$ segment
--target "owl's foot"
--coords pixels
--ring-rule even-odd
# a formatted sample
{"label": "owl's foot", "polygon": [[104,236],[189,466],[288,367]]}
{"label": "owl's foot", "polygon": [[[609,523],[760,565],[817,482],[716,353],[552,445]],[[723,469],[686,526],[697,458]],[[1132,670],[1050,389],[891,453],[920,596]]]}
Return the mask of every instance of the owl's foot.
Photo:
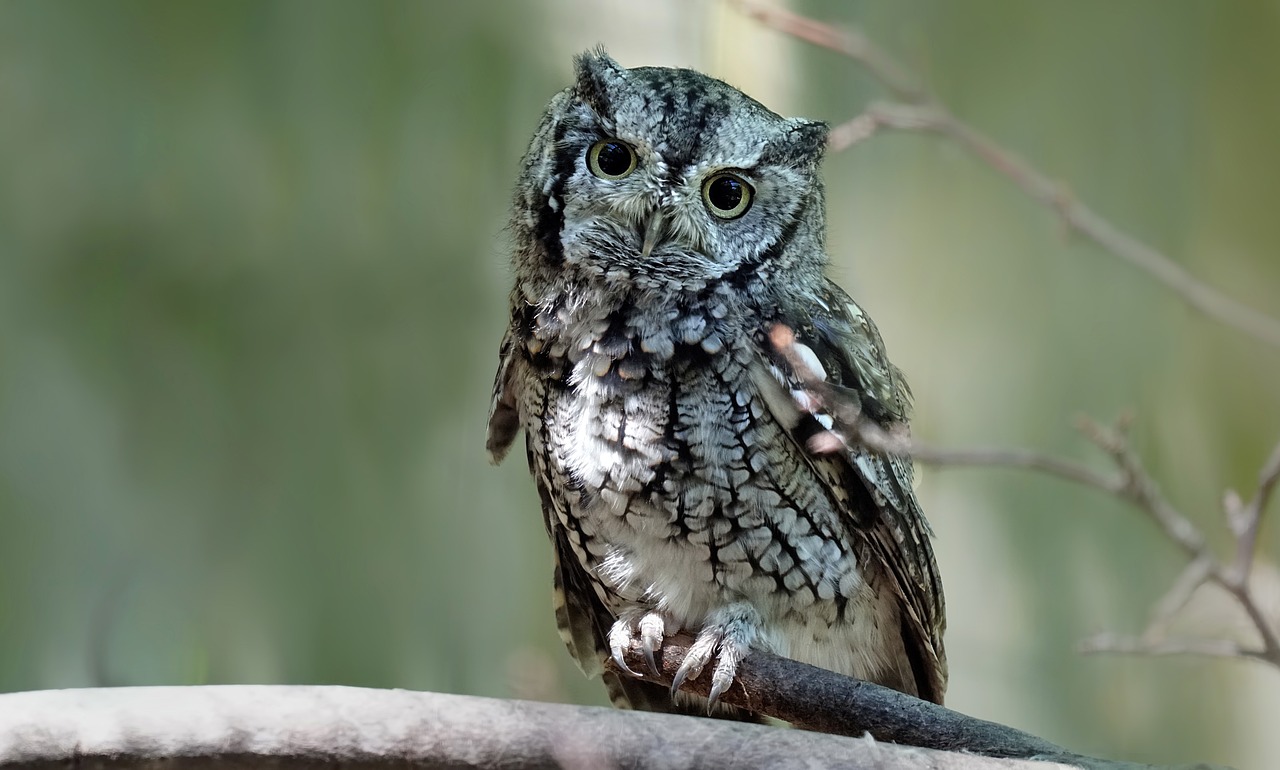
{"label": "owl's foot", "polygon": [[[671,693],[673,698],[683,683],[698,677],[709,662],[715,659],[708,702],[708,713],[712,711],[719,698],[733,683],[739,663],[745,658],[757,638],[762,621],[755,607],[743,601],[722,607],[710,614],[673,678]],[[638,640],[650,671],[654,676],[661,676],[661,668],[657,665],[655,653],[661,649],[665,636],[680,631],[680,626],[657,611],[636,608],[622,613],[610,629],[609,642],[612,659],[619,669],[633,676],[642,676],[625,664],[625,653],[634,640]]]}
{"label": "owl's foot", "polygon": [[661,668],[656,664],[655,654],[661,647],[666,634],[680,631],[679,625],[669,621],[659,612],[637,608],[633,610],[623,612],[613,625],[609,634],[609,642],[613,661],[621,670],[633,676],[640,676],[626,664],[624,654],[633,639],[639,638],[641,648],[651,673],[657,676],[661,676]]}
{"label": "owl's foot", "polygon": [[712,673],[712,684],[708,699],[708,714],[713,709],[719,698],[733,683],[739,663],[746,657],[757,637],[762,621],[757,610],[748,603],[740,602],[725,606],[711,613],[674,677],[671,688],[672,696],[686,680],[696,679],[714,656],[716,660]]}

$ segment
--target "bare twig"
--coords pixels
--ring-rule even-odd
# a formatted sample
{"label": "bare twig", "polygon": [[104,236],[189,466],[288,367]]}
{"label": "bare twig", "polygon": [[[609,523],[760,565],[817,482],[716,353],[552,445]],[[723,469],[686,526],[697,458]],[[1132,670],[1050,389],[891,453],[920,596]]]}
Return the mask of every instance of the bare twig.
{"label": "bare twig", "polygon": [[[1280,667],[1280,644],[1274,619],[1267,617],[1248,579],[1261,518],[1280,472],[1276,449],[1261,475],[1259,490],[1244,511],[1246,519],[1237,535],[1236,562],[1228,567],[1215,555],[1197,526],[1166,499],[1128,442],[1125,430],[1128,420],[1122,418],[1117,427],[1109,428],[1083,417],[1077,424],[1082,433],[1111,457],[1120,474],[1111,477],[1074,462],[1022,450],[949,450],[941,454],[947,465],[993,465],[1039,471],[1120,497],[1148,515],[1167,537],[1186,553],[1191,561],[1154,609],[1146,630],[1139,639],[1126,639],[1110,635],[1098,635],[1081,646],[1085,652],[1134,652],[1146,649],[1153,654],[1172,654],[1180,650],[1191,654],[1252,658]],[[1260,648],[1247,648],[1226,640],[1166,639],[1166,630],[1173,616],[1185,606],[1193,593],[1205,583],[1214,583],[1227,591],[1246,613],[1261,639]],[[913,443],[905,447],[895,446],[924,464],[933,464],[940,451]]]}
{"label": "bare twig", "polygon": [[1237,538],[1237,550],[1233,567],[1236,578],[1242,581],[1246,579],[1251,569],[1256,548],[1257,538],[1261,523],[1280,478],[1280,442],[1275,447],[1259,474],[1258,487],[1253,497],[1247,505],[1234,512],[1230,504],[1226,504],[1229,525]]}
{"label": "bare twig", "polygon": [[[1035,470],[1117,496],[1147,514],[1164,534],[1187,554],[1191,561],[1153,610],[1148,626],[1139,639],[1127,639],[1104,633],[1085,642],[1080,648],[1087,652],[1148,652],[1161,655],[1179,653],[1258,659],[1280,668],[1280,643],[1274,619],[1267,617],[1248,579],[1261,520],[1280,473],[1280,446],[1272,454],[1260,476],[1259,488],[1248,505],[1243,507],[1242,524],[1236,535],[1236,554],[1234,563],[1225,566],[1208,546],[1207,540],[1196,525],[1165,498],[1126,439],[1124,427],[1109,428],[1083,417],[1077,426],[1086,437],[1110,455],[1120,474],[1111,477],[1074,462],[1023,450],[939,450],[914,443],[907,445],[879,443],[876,436],[866,443],[876,448],[896,450],[926,464],[1009,467]],[[1166,639],[1167,628],[1174,615],[1186,605],[1194,592],[1206,583],[1215,583],[1227,591],[1246,613],[1262,641],[1259,648],[1246,648],[1230,640]]]}
{"label": "bare twig", "polygon": [[1124,231],[1071,195],[1064,186],[956,117],[904,67],[855,28],[837,28],[778,7],[749,0],[730,0],[742,13],[784,33],[841,54],[859,63],[902,104],[873,105],[864,114],[833,130],[831,147],[840,150],[872,135],[880,127],[937,133],[960,145],[1014,183],[1022,192],[1055,212],[1069,229],[1090,239],[1105,250],[1147,273],[1200,313],[1274,347],[1280,348],[1280,320],[1240,303],[1199,280],[1171,258]]}
{"label": "bare twig", "polygon": [[746,0],[729,0],[742,13],[784,33],[818,46],[834,51],[859,62],[898,99],[910,102],[934,101],[915,76],[886,52],[876,45],[859,30],[847,27],[842,29],[791,12],[779,7]]}
{"label": "bare twig", "polygon": [[[1261,518],[1280,474],[1279,447],[1272,455],[1260,477],[1259,490],[1243,510],[1244,522],[1237,534],[1236,561],[1229,568],[1213,553],[1199,528],[1165,498],[1126,439],[1124,418],[1112,429],[1083,417],[1077,426],[1085,436],[1110,456],[1120,472],[1115,478],[1074,462],[1022,450],[948,450],[944,452],[917,444],[886,446],[910,454],[921,463],[932,464],[940,456],[946,465],[992,465],[1035,470],[1115,495],[1147,514],[1163,533],[1187,554],[1191,561],[1154,609],[1146,630],[1138,640],[1103,634],[1086,641],[1080,648],[1087,652],[1136,652],[1145,650],[1153,654],[1173,654],[1180,651],[1192,654],[1259,659],[1280,668],[1280,644],[1274,619],[1267,617],[1248,579]],[[1194,592],[1207,582],[1223,587],[1243,609],[1261,638],[1261,648],[1246,648],[1230,640],[1166,639],[1166,630],[1174,615],[1185,606]]]}
{"label": "bare twig", "polygon": [[1174,618],[1190,601],[1196,591],[1210,579],[1215,563],[1213,559],[1201,557],[1190,561],[1183,571],[1153,608],[1151,618],[1143,638],[1152,639],[1165,639],[1168,628]]}
{"label": "bare twig", "polygon": [[1120,482],[1118,488],[1111,491],[1149,515],[1164,531],[1178,545],[1193,559],[1212,557],[1204,537],[1192,522],[1169,503],[1154,480],[1148,475],[1140,458],[1127,442],[1127,427],[1132,418],[1122,417],[1115,428],[1108,428],[1082,415],[1077,421],[1078,430],[1110,456],[1120,471]]}
{"label": "bare twig", "polygon": [[1081,652],[1088,653],[1138,654],[1159,656],[1170,655],[1194,655],[1210,657],[1240,659],[1254,658],[1265,659],[1261,651],[1244,647],[1235,641],[1223,639],[1186,639],[1150,640],[1145,637],[1135,638],[1106,633],[1100,633],[1081,642],[1077,647]]}
{"label": "bare twig", "polygon": [[[830,427],[809,439],[810,449],[824,453],[864,447],[880,453],[907,456],[926,464],[999,466],[1034,470],[1111,494],[1142,510],[1192,561],[1155,609],[1146,631],[1139,642],[1100,637],[1085,645],[1088,651],[1112,650],[1130,652],[1145,646],[1161,655],[1177,649],[1220,655],[1238,649],[1240,657],[1256,658],[1280,667],[1280,636],[1254,594],[1248,579],[1261,518],[1280,478],[1280,445],[1274,450],[1260,473],[1258,489],[1248,505],[1240,504],[1235,494],[1226,496],[1226,512],[1237,540],[1237,556],[1232,566],[1223,566],[1194,522],[1170,503],[1129,443],[1127,431],[1133,418],[1122,415],[1111,428],[1083,416],[1076,421],[1078,430],[1111,458],[1119,473],[1113,477],[1076,462],[1025,450],[963,449],[940,450],[912,440],[903,424],[882,425],[864,414],[859,404],[812,366],[809,358],[801,353],[793,329],[777,322],[767,331],[769,343],[808,394],[807,409],[830,417]],[[1167,640],[1164,633],[1174,613],[1180,610],[1200,586],[1210,582],[1223,587],[1245,611],[1263,641],[1260,649],[1246,649],[1225,641]]]}

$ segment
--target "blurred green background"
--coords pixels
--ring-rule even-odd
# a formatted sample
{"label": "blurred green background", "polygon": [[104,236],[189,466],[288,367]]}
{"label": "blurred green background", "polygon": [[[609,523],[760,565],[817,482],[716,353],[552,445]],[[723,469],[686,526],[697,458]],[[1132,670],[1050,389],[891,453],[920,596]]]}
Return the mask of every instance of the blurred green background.
{"label": "blurred green background", "polygon": [[[603,702],[598,686],[577,674],[553,630],[549,558],[535,492],[519,457],[494,470],[483,455],[484,418],[510,281],[504,221],[520,155],[548,98],[569,81],[571,54],[602,41],[622,63],[694,66],[729,80],[779,111],[840,122],[884,94],[849,62],[761,29],[718,2],[79,2],[0,2],[0,690],[169,683],[335,683]],[[940,445],[1024,445],[1097,461],[1070,428],[1072,416],[1136,410],[1135,441],[1169,494],[1225,547],[1217,504],[1226,485],[1251,493],[1257,468],[1280,432],[1280,352],[1203,319],[1130,267],[1063,231],[1053,217],[957,148],[929,135],[877,135],[827,162],[833,274],[874,316],[917,393],[916,434]],[[1067,184],[1071,192],[1227,293],[1271,314],[1280,314],[1280,99],[1280,6],[1273,2],[832,0],[798,6],[823,19],[858,24],[921,74],[959,115]],[[1279,751],[1280,673],[1258,665],[1198,659],[1079,657],[1076,641],[1097,630],[1136,632],[1183,560],[1138,513],[1093,492],[1010,470],[924,470],[920,492],[935,527],[950,611],[951,706],[1087,751],[1144,761],[1210,760],[1264,768]],[[1192,607],[1189,629],[1215,633],[1237,621],[1207,597]],[[1275,576],[1276,527],[1264,533],[1262,575]]]}

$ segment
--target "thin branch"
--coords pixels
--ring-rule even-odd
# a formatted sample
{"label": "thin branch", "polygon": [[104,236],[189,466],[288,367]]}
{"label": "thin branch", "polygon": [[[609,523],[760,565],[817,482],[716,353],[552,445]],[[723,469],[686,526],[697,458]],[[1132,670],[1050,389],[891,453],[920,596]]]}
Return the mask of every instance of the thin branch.
{"label": "thin branch", "polygon": [[1225,504],[1227,517],[1236,538],[1236,548],[1234,560],[1230,566],[1217,569],[1214,577],[1217,583],[1227,590],[1241,605],[1260,634],[1263,646],[1263,658],[1280,667],[1280,636],[1275,619],[1267,617],[1252,591],[1250,577],[1262,521],[1280,478],[1280,442],[1272,451],[1259,474],[1258,487],[1249,503],[1233,515],[1231,502]]}
{"label": "thin branch", "polygon": [[[1207,539],[1191,519],[1169,503],[1126,438],[1127,419],[1122,419],[1116,428],[1109,428],[1082,417],[1077,426],[1088,439],[1110,456],[1120,473],[1113,478],[1074,462],[1023,450],[955,449],[944,452],[912,442],[907,444],[886,442],[859,429],[855,439],[877,450],[908,454],[927,465],[940,456],[946,459],[941,465],[964,466],[999,466],[1034,470],[1087,486],[1123,499],[1148,515],[1168,538],[1186,552],[1191,562],[1156,606],[1143,637],[1134,641],[1105,634],[1084,645],[1088,651],[1135,652],[1145,648],[1153,654],[1171,654],[1182,648],[1193,654],[1253,658],[1280,667],[1280,639],[1274,619],[1268,617],[1248,580],[1248,566],[1252,560],[1261,518],[1280,476],[1280,446],[1272,453],[1260,475],[1259,489],[1244,510],[1245,520],[1237,536],[1235,565],[1228,569],[1208,546]],[[1262,642],[1261,649],[1246,648],[1226,640],[1165,640],[1164,632],[1175,613],[1181,610],[1200,586],[1211,581],[1229,593],[1247,614]]]}
{"label": "thin branch", "polygon": [[[1192,562],[1157,606],[1141,640],[1134,642],[1118,642],[1107,636],[1108,643],[1130,652],[1142,646],[1162,654],[1181,645],[1189,650],[1236,650],[1240,657],[1256,658],[1280,667],[1280,635],[1260,605],[1247,578],[1262,514],[1280,478],[1280,446],[1272,452],[1259,476],[1259,488],[1248,505],[1241,505],[1234,493],[1226,497],[1226,512],[1237,539],[1237,557],[1233,568],[1226,568],[1210,549],[1207,539],[1191,520],[1168,501],[1127,439],[1131,417],[1123,416],[1110,428],[1083,416],[1076,421],[1078,430],[1113,461],[1119,475],[1106,475],[1077,462],[1027,450],[967,449],[942,450],[924,445],[910,437],[903,423],[882,425],[864,414],[858,403],[814,368],[798,348],[794,330],[777,322],[767,332],[774,352],[783,359],[807,394],[806,409],[830,417],[830,427],[809,438],[809,449],[822,453],[844,451],[865,447],[881,454],[909,456],[923,464],[1006,467],[1033,470],[1105,492],[1126,501],[1148,515],[1170,539],[1184,550]],[[1245,649],[1228,642],[1165,642],[1164,631],[1172,617],[1201,585],[1211,581],[1225,589],[1243,608],[1262,639],[1262,649]],[[1088,648],[1095,651],[1105,648],[1095,642]]]}
{"label": "thin branch", "polygon": [[785,34],[833,51],[859,62],[872,76],[883,84],[895,97],[907,102],[920,102],[933,101],[916,76],[868,38],[859,30],[847,27],[839,28],[791,12],[783,8],[745,0],[730,0],[730,5],[736,6],[741,13]]}
{"label": "thin branch", "polygon": [[1280,668],[1280,638],[1277,634],[1275,620],[1267,616],[1253,592],[1251,586],[1246,583],[1228,582],[1221,578],[1221,570],[1215,576],[1215,581],[1229,592],[1243,608],[1262,639],[1263,649],[1257,652],[1257,657]]}
{"label": "thin branch", "polygon": [[1082,641],[1078,646],[1079,651],[1086,654],[1106,653],[1115,654],[1134,654],[1159,656],[1172,655],[1193,655],[1219,658],[1242,659],[1256,658],[1265,660],[1265,652],[1245,647],[1234,641],[1223,639],[1193,639],[1175,638],[1156,641],[1143,638],[1126,637],[1107,633],[1101,633]]}
{"label": "thin branch", "polygon": [[[1252,564],[1261,523],[1280,478],[1280,443],[1277,443],[1260,472],[1257,490],[1248,504],[1241,509],[1232,527],[1234,533],[1237,537],[1237,551],[1233,568],[1241,583],[1247,580]],[[1229,521],[1231,512],[1228,508]]]}
{"label": "thin branch", "polygon": [[1114,493],[1118,492],[1118,480],[1078,462],[1031,450],[977,447],[957,448],[944,448],[913,442],[907,453],[923,464],[935,466],[992,467],[1033,470],[1081,485]]}
{"label": "thin branch", "polygon": [[1077,421],[1077,429],[1102,450],[1109,454],[1121,473],[1121,485],[1115,493],[1149,515],[1165,532],[1178,545],[1193,559],[1212,558],[1205,538],[1189,518],[1180,512],[1165,498],[1158,485],[1148,474],[1140,458],[1128,443],[1126,431],[1131,418],[1122,417],[1115,428],[1108,428],[1083,415]]}
{"label": "thin branch", "polygon": [[1154,607],[1146,631],[1142,634],[1145,639],[1166,639],[1168,628],[1175,616],[1185,608],[1196,591],[1211,579],[1215,564],[1214,559],[1201,557],[1190,561],[1182,572]]}
{"label": "thin branch", "polygon": [[[1248,579],[1262,517],[1280,476],[1280,446],[1273,452],[1260,475],[1259,487],[1250,503],[1243,508],[1243,522],[1237,534],[1235,563],[1230,567],[1223,565],[1193,522],[1166,499],[1127,440],[1123,427],[1108,428],[1084,417],[1077,424],[1083,434],[1111,457],[1121,473],[1113,478],[1076,462],[1025,450],[959,449],[942,450],[908,441],[884,440],[884,430],[867,430],[868,419],[859,423],[853,439],[875,450],[907,455],[924,464],[948,466],[991,466],[1033,470],[1117,496],[1147,514],[1170,540],[1186,551],[1191,561],[1154,609],[1146,630],[1139,640],[1101,634],[1081,646],[1086,651],[1136,652],[1145,650],[1153,654],[1173,654],[1181,650],[1191,654],[1252,658],[1280,667],[1280,640],[1275,621],[1265,613]],[[1227,640],[1166,640],[1165,630],[1175,614],[1181,610],[1199,587],[1211,581],[1226,590],[1246,613],[1262,641],[1261,649],[1246,648]]]}
{"label": "thin branch", "polygon": [[[911,455],[925,465],[942,456],[945,466],[999,466],[1035,470],[1115,495],[1147,514],[1168,538],[1184,550],[1192,560],[1152,612],[1152,618],[1141,638],[1131,639],[1102,634],[1084,644],[1085,651],[1137,652],[1145,650],[1153,654],[1174,654],[1180,650],[1192,654],[1258,659],[1280,668],[1280,639],[1275,622],[1263,609],[1248,579],[1261,519],[1280,476],[1280,445],[1271,455],[1260,474],[1259,488],[1249,504],[1242,509],[1243,522],[1237,534],[1236,561],[1230,569],[1222,564],[1192,520],[1171,504],[1164,496],[1128,442],[1125,430],[1129,421],[1122,419],[1116,428],[1109,428],[1083,417],[1077,423],[1082,433],[1110,456],[1120,472],[1118,477],[1111,477],[1074,462],[1023,450],[937,450],[914,443],[890,443],[859,429],[855,439],[875,449]],[[1167,640],[1164,632],[1175,613],[1181,610],[1199,587],[1211,581],[1226,590],[1245,611],[1262,642],[1261,649],[1247,648],[1228,640]]]}
{"label": "thin branch", "polygon": [[837,52],[859,63],[903,104],[876,105],[850,123],[835,128],[832,147],[839,150],[871,135],[877,127],[933,132],[952,140],[1008,179],[1030,197],[1055,212],[1069,229],[1085,236],[1109,252],[1145,272],[1204,315],[1274,347],[1280,348],[1280,320],[1240,303],[1196,278],[1171,258],[1123,230],[1069,194],[1064,186],[953,115],[939,100],[920,85],[920,80],[857,29],[839,28],[773,6],[747,0],[730,0],[742,13],[788,35]]}

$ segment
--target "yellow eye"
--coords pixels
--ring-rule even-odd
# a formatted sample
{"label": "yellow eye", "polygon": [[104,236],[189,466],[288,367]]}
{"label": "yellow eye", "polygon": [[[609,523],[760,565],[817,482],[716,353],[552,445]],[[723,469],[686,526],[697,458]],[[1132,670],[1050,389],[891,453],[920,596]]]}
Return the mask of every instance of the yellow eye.
{"label": "yellow eye", "polygon": [[624,178],[632,173],[637,165],[637,159],[634,151],[628,144],[616,139],[609,139],[595,143],[588,152],[588,166],[592,174],[603,179],[615,180]]}
{"label": "yellow eye", "polygon": [[718,218],[729,220],[739,218],[748,211],[753,202],[753,190],[747,182],[735,174],[727,172],[720,172],[708,178],[702,188],[704,202],[711,213]]}

